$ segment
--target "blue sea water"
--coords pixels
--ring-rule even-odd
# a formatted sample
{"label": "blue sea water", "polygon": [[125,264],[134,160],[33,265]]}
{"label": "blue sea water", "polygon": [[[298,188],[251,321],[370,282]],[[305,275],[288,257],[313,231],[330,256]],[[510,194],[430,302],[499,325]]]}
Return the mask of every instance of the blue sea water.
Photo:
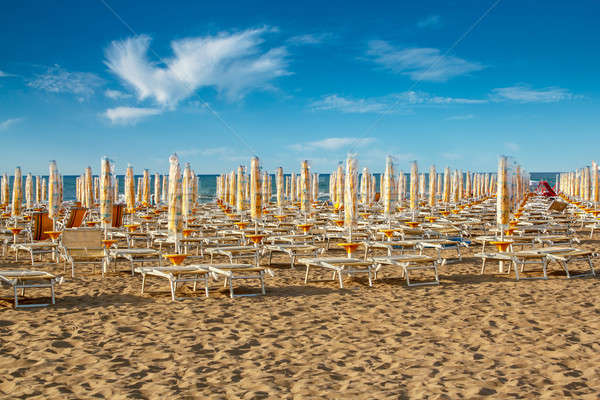
{"label": "blue sea water", "polygon": [[[214,197],[216,192],[216,179],[217,175],[199,175],[199,193],[203,201],[208,201]],[[75,200],[75,188],[76,176],[68,175],[70,176],[63,176],[64,191],[63,196],[64,200]],[[552,187],[555,183],[557,172],[540,172],[536,173],[531,173],[531,181],[547,180]],[[323,194],[327,194],[329,190],[329,174],[319,174],[319,192]],[[116,177],[119,181],[119,190],[123,194],[124,182],[124,176],[120,175]],[[379,187],[380,174],[375,174],[377,187]],[[154,176],[151,175],[151,187],[153,187]],[[135,182],[137,182],[137,178],[142,176],[135,176]],[[273,191],[275,191],[275,186],[273,183]],[[45,178],[48,179],[47,175]]]}

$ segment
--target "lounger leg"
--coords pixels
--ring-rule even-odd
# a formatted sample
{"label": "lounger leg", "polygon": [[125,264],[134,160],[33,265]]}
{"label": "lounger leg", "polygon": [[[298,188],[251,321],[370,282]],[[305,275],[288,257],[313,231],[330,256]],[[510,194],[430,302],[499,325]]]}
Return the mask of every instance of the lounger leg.
{"label": "lounger leg", "polygon": [[55,294],[54,281],[52,281],[51,284],[51,296],[52,304],[55,305]]}
{"label": "lounger leg", "polygon": [[265,290],[264,279],[264,272],[261,271],[260,274],[260,279],[259,277],[261,284],[261,291],[264,296],[266,294]]}
{"label": "lounger leg", "polygon": [[172,301],[173,301],[177,300],[175,298],[175,293],[176,287],[174,286],[174,282],[172,281],[170,281],[171,294],[172,296]]}
{"label": "lounger leg", "polygon": [[269,253],[269,258],[268,265],[271,265],[272,261],[272,250],[270,250]]}
{"label": "lounger leg", "polygon": [[482,265],[480,274],[484,274],[485,270],[486,260],[485,256],[482,260]]}
{"label": "lounger leg", "polygon": [[306,265],[305,279],[304,281],[306,285],[308,283],[309,269],[309,265]]}
{"label": "lounger leg", "polygon": [[74,261],[71,261],[71,268],[72,270],[71,273],[73,279],[75,275],[74,270]]}
{"label": "lounger leg", "polygon": [[404,266],[403,271],[404,273],[406,278],[407,286],[410,286],[409,273],[408,269],[405,267]]}
{"label": "lounger leg", "polygon": [[543,273],[544,279],[548,279],[547,274],[547,269],[548,261],[546,257],[543,261]]}
{"label": "lounger leg", "polygon": [[369,266],[368,269],[368,276],[369,286],[372,287],[372,281],[371,270],[371,266]]}
{"label": "lounger leg", "polygon": [[570,273],[569,274],[567,263],[563,261],[561,261],[562,266],[566,273],[567,277],[567,278],[571,278]]}
{"label": "lounger leg", "polygon": [[232,280],[230,276],[229,280],[230,292],[230,298],[232,298],[233,300],[234,296],[233,287],[232,283],[233,279]]}
{"label": "lounger leg", "polygon": [[337,271],[338,275],[339,283],[340,284],[340,288],[343,288],[343,282],[342,271],[340,270],[341,271]]}
{"label": "lounger leg", "polygon": [[209,297],[209,282],[208,273],[205,273],[205,293],[206,297]]}
{"label": "lounger leg", "polygon": [[437,264],[435,261],[433,265],[434,267],[435,279],[438,284],[439,284],[439,277],[438,273]]}
{"label": "lounger leg", "polygon": [[14,287],[14,307],[17,308],[18,308],[18,290],[16,284]]}
{"label": "lounger leg", "polygon": [[142,283],[141,292],[143,295],[145,286],[146,274],[144,273],[142,273]]}

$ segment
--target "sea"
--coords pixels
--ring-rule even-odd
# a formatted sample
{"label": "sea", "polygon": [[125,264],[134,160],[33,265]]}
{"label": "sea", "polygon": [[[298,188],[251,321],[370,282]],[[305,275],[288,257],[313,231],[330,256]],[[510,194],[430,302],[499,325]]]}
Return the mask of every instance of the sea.
{"label": "sea", "polygon": [[[199,190],[200,200],[204,202],[210,201],[215,198],[216,190],[216,178],[218,175],[198,175],[199,179]],[[75,200],[76,192],[75,186],[77,176],[73,175],[65,175],[63,178],[63,197],[65,201]],[[531,173],[531,177],[532,185],[536,185],[538,181],[546,180],[552,187],[555,184],[556,176],[560,172],[538,172],[536,173]],[[320,197],[327,197],[329,192],[329,174],[319,174],[319,189]],[[124,183],[124,175],[118,175],[120,193],[123,193]],[[376,178],[376,187],[379,187],[380,178],[380,174],[374,174]],[[151,187],[153,187],[154,176],[151,174]],[[137,178],[142,176],[136,176],[134,182],[137,182]],[[273,191],[275,191],[275,184],[273,184]],[[25,178],[22,179],[24,184]],[[274,175],[272,177],[274,183]],[[49,177],[45,176],[46,180]]]}

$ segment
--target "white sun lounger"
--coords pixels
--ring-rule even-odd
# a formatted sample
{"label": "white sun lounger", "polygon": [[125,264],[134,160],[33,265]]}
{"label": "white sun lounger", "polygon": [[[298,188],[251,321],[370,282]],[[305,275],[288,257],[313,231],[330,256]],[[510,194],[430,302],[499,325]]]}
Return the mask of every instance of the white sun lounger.
{"label": "white sun lounger", "polygon": [[[134,275],[134,263],[141,263],[143,267],[143,262],[157,261],[160,268],[162,260],[161,251],[149,248],[136,248],[134,249],[110,249],[109,252],[108,263],[116,263],[118,259],[125,259],[129,261],[131,266],[131,274]],[[107,269],[106,265],[103,269],[103,274],[105,269]]]}
{"label": "white sun lounger", "polygon": [[203,264],[199,266],[206,267],[214,275],[220,275],[225,277],[224,286],[226,287],[229,283],[230,295],[231,298],[240,297],[258,296],[258,293],[246,294],[234,294],[233,281],[236,280],[247,280],[256,279],[260,281],[261,290],[260,294],[265,295],[264,275],[266,271],[273,276],[273,274],[271,270],[259,266],[247,264],[216,264],[206,265]]}
{"label": "white sun lounger", "polygon": [[302,258],[298,259],[298,263],[306,265],[305,284],[308,283],[309,271],[311,267],[316,267],[325,268],[333,271],[332,281],[338,276],[340,288],[343,288],[343,275],[345,274],[351,276],[356,273],[367,273],[368,276],[369,286],[372,286],[372,280],[373,262],[362,260],[356,258],[338,257],[319,257],[315,258]]}
{"label": "white sun lounger", "polygon": [[228,257],[231,263],[233,264],[233,260],[236,259],[253,258],[257,266],[259,263],[259,252],[260,248],[255,246],[226,246],[224,247],[205,248],[205,252],[210,255],[210,263],[213,264],[214,255],[222,255]]}
{"label": "white sun lounger", "polygon": [[271,264],[273,252],[277,252],[284,253],[290,256],[291,268],[294,268],[295,261],[301,252],[303,256],[307,254],[305,253],[310,253],[314,252],[314,256],[317,257],[319,248],[313,245],[305,244],[273,244],[271,245],[266,245],[265,249],[269,256],[269,265]]}
{"label": "white sun lounger", "polygon": [[[407,286],[415,286],[439,284],[439,279],[437,267],[438,259],[424,255],[418,255],[408,254],[406,255],[402,255],[386,257],[375,257],[374,261],[377,265],[375,272],[375,279],[376,279],[378,271],[384,266],[388,265],[402,267],[402,276],[406,278]],[[427,269],[432,269],[434,272],[434,280],[415,283],[410,283],[409,271],[414,270],[424,270]]]}
{"label": "white sun lounger", "polygon": [[14,308],[39,307],[46,306],[50,303],[41,303],[20,305],[18,299],[18,292],[20,288],[22,297],[25,293],[25,289],[30,288],[50,288],[51,292],[51,304],[55,304],[55,284],[61,284],[63,280],[63,277],[57,277],[54,275],[44,271],[28,270],[0,270],[0,283],[4,286],[12,287],[14,291]]}
{"label": "white sun lounger", "polygon": [[209,296],[208,279],[209,271],[205,266],[195,265],[191,265],[187,266],[155,267],[139,267],[135,268],[135,272],[142,274],[142,284],[141,293],[144,293],[146,278],[147,275],[155,276],[165,278],[169,281],[172,301],[182,300],[190,297],[176,297],[176,291],[179,283],[190,282],[194,282],[193,290],[195,291],[198,282],[204,281],[206,298]]}

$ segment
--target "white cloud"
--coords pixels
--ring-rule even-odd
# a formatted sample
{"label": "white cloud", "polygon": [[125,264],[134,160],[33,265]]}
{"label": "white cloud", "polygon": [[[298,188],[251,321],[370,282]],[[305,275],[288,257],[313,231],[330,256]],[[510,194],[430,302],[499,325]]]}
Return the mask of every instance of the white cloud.
{"label": "white cloud", "polygon": [[504,143],[504,145],[507,149],[514,152],[518,152],[520,150],[520,146],[516,143],[512,142],[508,142]]}
{"label": "white cloud", "polygon": [[287,42],[294,45],[313,45],[320,44],[328,40],[330,40],[335,36],[331,33],[321,33],[317,34],[306,34],[294,36],[288,39]]}
{"label": "white cloud", "polygon": [[0,78],[3,77],[14,77],[17,75],[7,73],[1,70],[0,71]]}
{"label": "white cloud", "polygon": [[107,89],[104,93],[106,97],[111,98],[109,99],[117,100],[124,99],[132,97],[131,95],[118,90]]}
{"label": "white cloud", "polygon": [[265,28],[242,31],[234,34],[222,33],[216,36],[198,37],[175,40],[170,43],[174,54],[171,58],[162,60],[164,67],[148,60],[148,54],[151,38],[145,35],[137,36],[121,41],[113,41],[106,51],[106,64],[110,70],[135,90],[139,100],[152,99],[162,106],[173,108],[182,100],[190,96],[198,89],[204,87],[213,87],[231,99],[239,99],[253,89],[269,89],[274,78],[290,74],[287,70],[287,52],[285,47],[277,47],[262,51],[261,46],[265,40],[261,37],[270,30]]}
{"label": "white cloud", "polygon": [[522,103],[548,103],[557,102],[565,100],[569,100],[579,97],[573,95],[569,90],[556,87],[550,87],[539,89],[534,89],[527,85],[521,85],[523,84],[509,87],[492,89],[492,93],[491,98],[496,101],[514,101]]}
{"label": "white cloud", "polygon": [[466,104],[478,104],[487,103],[488,99],[475,99],[438,96],[431,95],[425,92],[408,91],[404,92],[380,97],[364,98],[357,99],[346,97],[336,94],[325,95],[320,100],[314,101],[308,105],[314,110],[320,111],[333,110],[345,113],[387,113],[398,112],[402,110],[406,111],[406,107],[422,105],[443,105]]}
{"label": "white cloud", "polygon": [[334,110],[346,113],[374,113],[384,112],[388,106],[390,105],[383,101],[378,99],[353,99],[340,96],[336,94],[332,94],[323,97],[322,99],[315,101],[310,104],[310,107],[315,110]]}
{"label": "white cloud", "polygon": [[438,15],[431,15],[427,17],[418,21],[417,26],[420,28],[436,28],[440,26],[441,24],[441,17]]}
{"label": "white cloud", "polygon": [[481,70],[484,66],[476,62],[470,62],[455,56],[447,56],[441,55],[439,50],[434,48],[409,48],[399,49],[394,47],[385,41],[376,40],[369,42],[368,47],[367,54],[373,62],[393,72],[404,74],[409,76],[412,80],[442,82],[458,76]]}
{"label": "white cloud", "polygon": [[0,122],[0,131],[8,129],[11,126],[23,120],[23,118],[14,118],[12,119],[8,119],[4,121]]}
{"label": "white cloud", "polygon": [[448,117],[445,119],[451,121],[454,120],[469,120],[474,118],[474,115],[472,114],[468,114],[464,115],[457,115]]}
{"label": "white cloud", "polygon": [[126,107],[118,107],[114,108],[108,109],[102,114],[107,118],[114,124],[127,125],[134,125],[142,119],[149,116],[160,114],[162,110],[155,108],[148,108]]}
{"label": "white cloud", "polygon": [[28,82],[28,86],[54,93],[69,93],[77,95],[79,100],[86,98],[94,94],[95,89],[103,84],[103,80],[93,73],[81,72],[70,72],[57,65],[48,68],[45,73],[36,75],[36,77]]}
{"label": "white cloud", "polygon": [[342,137],[333,137],[317,141],[295,144],[288,146],[293,150],[297,151],[316,150],[323,150],[334,151],[348,146],[361,147],[375,143],[376,139],[371,137],[364,138]]}

